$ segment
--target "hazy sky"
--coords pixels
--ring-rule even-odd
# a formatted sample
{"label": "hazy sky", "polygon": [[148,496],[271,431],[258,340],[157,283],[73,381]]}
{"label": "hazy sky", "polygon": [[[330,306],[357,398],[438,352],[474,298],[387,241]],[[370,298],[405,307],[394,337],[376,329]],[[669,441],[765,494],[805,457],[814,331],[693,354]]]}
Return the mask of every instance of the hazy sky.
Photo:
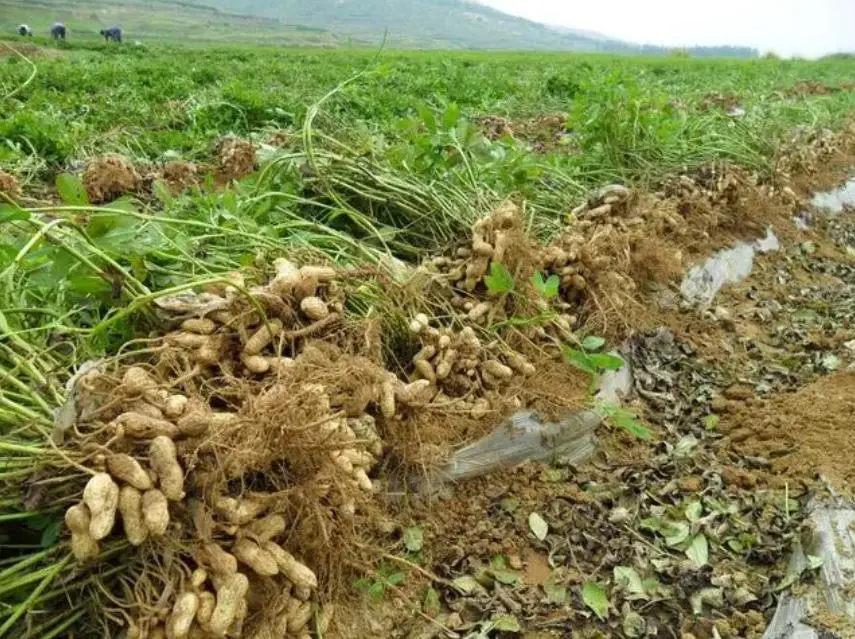
{"label": "hazy sky", "polygon": [[485,4],[507,12],[545,23],[595,31],[614,37],[635,42],[669,46],[738,44],[752,46],[764,51],[773,50],[783,55],[817,56],[836,51],[855,51],[855,0],[480,0]]}

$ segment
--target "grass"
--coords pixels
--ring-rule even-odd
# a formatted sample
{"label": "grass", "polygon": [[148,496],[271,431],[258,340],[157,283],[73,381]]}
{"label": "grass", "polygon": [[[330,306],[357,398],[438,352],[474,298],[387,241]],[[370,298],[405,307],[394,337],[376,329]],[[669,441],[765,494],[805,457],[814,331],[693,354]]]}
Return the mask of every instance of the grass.
{"label": "grass", "polygon": [[[796,127],[836,127],[855,107],[855,94],[847,90],[803,97],[790,97],[786,90],[805,80],[841,88],[851,75],[851,61],[842,58],[823,61],[650,59],[542,54],[505,54],[289,49],[258,46],[107,46],[93,39],[54,45],[35,38],[45,48],[23,50],[38,72],[30,82],[33,67],[17,55],[0,56],[0,147],[0,169],[18,176],[30,198],[23,207],[0,203],[0,520],[5,525],[0,535],[0,636],[20,636],[28,610],[47,609],[69,588],[91,586],[83,573],[72,585],[55,583],[67,560],[58,523],[64,502],[42,503],[36,498],[51,470],[68,466],[52,444],[56,409],[66,399],[65,383],[79,363],[119,351],[121,345],[151,328],[150,302],[158,295],[180,291],[239,267],[252,269],[285,252],[314,252],[343,264],[389,267],[395,258],[410,263],[459,241],[472,221],[506,197],[524,198],[530,226],[546,235],[566,223],[566,214],[594,187],[614,181],[647,187],[675,169],[716,160],[732,161],[768,175],[779,148]],[[211,163],[215,139],[230,132],[260,142],[280,128],[292,133],[286,149],[268,149],[261,171],[239,183],[219,188],[209,182],[175,197],[123,199],[101,207],[57,194],[54,179],[96,153],[119,152],[142,164],[176,157]],[[521,132],[532,117],[562,112],[563,132],[534,123],[535,132],[561,137],[543,152],[535,152],[524,137],[485,138],[476,121],[483,116],[502,116]],[[746,111],[742,118],[703,108],[704,97],[713,93],[734,93]],[[30,636],[60,636],[81,614],[70,609],[30,629]],[[373,288],[352,306],[366,313],[391,301]],[[73,32],[86,28],[80,16],[67,20]]]}
{"label": "grass", "polygon": [[100,29],[117,24],[121,25],[127,42],[141,41],[145,43],[177,41],[186,43],[237,42],[252,42],[282,45],[329,46],[342,44],[342,39],[324,30],[289,25],[273,19],[231,14],[193,3],[153,2],[107,2],[83,0],[71,3],[54,0],[41,0],[37,2],[22,2],[18,0],[0,0],[0,34],[11,35],[19,24],[28,24],[34,31],[34,41],[47,42],[51,25],[58,20],[68,27],[68,38],[77,42],[96,43],[103,40],[98,33]]}

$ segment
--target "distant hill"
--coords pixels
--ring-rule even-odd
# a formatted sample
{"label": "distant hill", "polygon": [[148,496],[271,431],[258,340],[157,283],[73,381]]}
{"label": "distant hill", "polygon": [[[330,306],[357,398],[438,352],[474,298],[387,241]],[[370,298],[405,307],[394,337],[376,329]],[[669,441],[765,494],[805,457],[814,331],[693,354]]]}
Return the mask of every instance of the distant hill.
{"label": "distant hill", "polygon": [[575,33],[562,33],[542,24],[509,15],[477,3],[460,0],[277,0],[193,0],[199,4],[211,5],[221,10],[244,15],[261,16],[282,21],[287,24],[313,27],[340,35],[351,35],[361,40],[380,41],[386,28],[392,44],[431,48],[509,49],[525,50],[540,49],[583,51],[610,50],[611,42]]}
{"label": "distant hill", "polygon": [[[75,34],[96,37],[98,29],[109,24],[122,24],[129,37],[150,39],[272,43],[328,46],[376,46],[388,30],[388,43],[391,47],[501,50],[542,50],[659,55],[671,53],[668,48],[628,43],[597,33],[563,27],[550,26],[506,14],[476,2],[467,0],[0,0],[0,31],[11,34],[21,21],[36,27],[38,33],[46,31],[54,20],[64,21]],[[695,56],[753,57],[759,54],[755,50],[735,47],[686,48],[685,53]]]}

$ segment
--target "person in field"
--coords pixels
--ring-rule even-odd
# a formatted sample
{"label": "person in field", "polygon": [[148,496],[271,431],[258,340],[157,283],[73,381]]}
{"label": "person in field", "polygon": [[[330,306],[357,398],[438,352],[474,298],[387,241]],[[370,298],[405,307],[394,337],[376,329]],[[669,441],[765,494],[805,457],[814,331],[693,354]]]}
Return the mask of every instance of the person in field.
{"label": "person in field", "polygon": [[33,33],[31,28],[25,24],[21,24],[17,29],[18,35],[23,36],[27,36],[32,37]]}
{"label": "person in field", "polygon": [[106,42],[112,41],[120,43],[122,42],[122,34],[120,26],[113,26],[106,29],[99,30],[100,35],[104,36]]}
{"label": "person in field", "polygon": [[66,28],[64,24],[59,22],[53,24],[50,31],[51,35],[54,40],[66,40]]}

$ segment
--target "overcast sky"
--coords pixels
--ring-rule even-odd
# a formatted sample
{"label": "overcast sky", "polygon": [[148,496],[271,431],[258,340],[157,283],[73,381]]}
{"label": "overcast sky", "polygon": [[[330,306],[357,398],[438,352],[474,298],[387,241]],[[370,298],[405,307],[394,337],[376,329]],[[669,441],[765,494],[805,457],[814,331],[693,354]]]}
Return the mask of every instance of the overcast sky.
{"label": "overcast sky", "polygon": [[855,51],[855,0],[567,0],[480,0],[485,4],[501,10],[544,23],[596,31],[616,38],[635,42],[670,46],[693,45],[749,45],[764,51],[773,50],[783,55],[819,56],[830,52]]}

